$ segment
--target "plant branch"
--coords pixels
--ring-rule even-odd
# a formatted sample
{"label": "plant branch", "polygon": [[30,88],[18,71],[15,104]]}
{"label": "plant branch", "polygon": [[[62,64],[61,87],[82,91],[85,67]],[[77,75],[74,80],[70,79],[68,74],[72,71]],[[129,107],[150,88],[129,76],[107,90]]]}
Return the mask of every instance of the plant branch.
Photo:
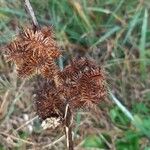
{"label": "plant branch", "polygon": [[29,0],[24,0],[24,3],[26,11],[27,11],[31,18],[34,26],[36,28],[39,26],[37,20],[35,16],[35,14]]}
{"label": "plant branch", "polygon": [[47,145],[45,145],[42,149],[48,148],[52,148],[51,147],[65,139],[65,135],[63,135],[63,136],[56,140],[52,142]]}

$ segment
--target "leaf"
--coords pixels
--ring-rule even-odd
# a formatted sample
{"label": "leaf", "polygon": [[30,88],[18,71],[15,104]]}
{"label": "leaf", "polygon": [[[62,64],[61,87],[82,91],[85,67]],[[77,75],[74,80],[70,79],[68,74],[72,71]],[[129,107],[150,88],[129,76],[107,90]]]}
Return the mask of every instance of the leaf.
{"label": "leaf", "polygon": [[107,32],[96,42],[92,45],[92,47],[97,45],[101,43],[107,39],[112,35],[119,30],[120,30],[120,27],[119,26],[115,26]]}
{"label": "leaf", "polygon": [[103,148],[104,146],[104,144],[100,137],[95,135],[94,135],[87,137],[84,142],[83,147],[88,148],[86,147],[93,148]]}
{"label": "leaf", "polygon": [[125,127],[126,128],[130,122],[130,121],[126,116],[118,107],[114,107],[114,108],[110,110],[110,116],[113,122],[116,124],[120,127]]}
{"label": "leaf", "polygon": [[139,140],[140,136],[136,133],[132,131],[127,131],[123,137],[118,139],[117,138],[116,145],[116,149],[119,150],[140,150],[139,147],[140,149],[139,144]]}
{"label": "leaf", "polygon": [[139,17],[141,13],[141,10],[139,10],[139,11],[135,13],[135,15],[131,18],[133,18],[130,22],[128,28],[128,30],[124,39],[123,44],[125,44],[128,39],[131,35],[131,34],[138,22]]}

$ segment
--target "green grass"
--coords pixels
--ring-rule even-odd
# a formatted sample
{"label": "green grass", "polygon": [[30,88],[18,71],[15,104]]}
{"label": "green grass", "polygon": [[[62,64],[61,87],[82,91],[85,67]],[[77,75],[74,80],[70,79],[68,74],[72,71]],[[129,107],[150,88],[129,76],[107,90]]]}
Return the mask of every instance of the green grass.
{"label": "green grass", "polygon": [[[84,56],[93,57],[99,65],[103,64],[108,75],[108,83],[111,94],[109,94],[109,102],[113,104],[109,105],[104,102],[104,106],[107,110],[106,116],[99,117],[100,114],[95,115],[79,112],[77,115],[75,133],[75,139],[77,147],[88,149],[92,148],[103,149],[132,150],[150,150],[150,134],[150,81],[150,30],[149,17],[150,7],[149,0],[142,1],[134,0],[107,0],[109,1],[95,0],[91,1],[83,0],[78,1],[72,0],[45,0],[41,2],[40,0],[31,0],[34,10],[38,20],[41,25],[53,25],[58,42],[66,55],[58,61],[61,68],[74,56]],[[0,115],[2,129],[7,130],[9,134],[25,122],[25,120],[21,122],[23,113],[28,114],[29,118],[33,119],[32,98],[32,93],[30,92],[33,86],[31,80],[25,82],[16,77],[14,66],[4,61],[3,55],[0,56],[0,89],[1,103],[9,89],[9,94],[6,98],[8,103],[3,116]],[[0,45],[2,47],[11,40],[18,31],[18,27],[25,26],[32,22],[24,10],[23,6],[19,0],[0,0]],[[24,149],[33,148],[33,144],[26,144],[28,140],[34,143],[37,139],[42,143],[49,143],[56,140],[52,138],[62,136],[57,131],[45,136],[43,132],[39,129],[40,124],[37,119],[33,121],[33,132],[29,132],[27,127],[22,128],[21,135],[19,131],[12,135],[26,141],[13,141],[17,145],[17,149]],[[5,135],[0,145],[0,149],[4,149],[9,147],[16,148],[13,144],[6,144]],[[58,149],[64,149],[63,140],[57,143]],[[16,119],[19,123],[14,125],[12,121]],[[18,93],[18,87],[23,85],[21,89]],[[52,149],[57,149],[54,145]],[[48,136],[51,140],[47,140]],[[88,125],[91,127],[90,131]],[[3,132],[0,128],[1,134]],[[8,129],[8,123],[10,126]]]}

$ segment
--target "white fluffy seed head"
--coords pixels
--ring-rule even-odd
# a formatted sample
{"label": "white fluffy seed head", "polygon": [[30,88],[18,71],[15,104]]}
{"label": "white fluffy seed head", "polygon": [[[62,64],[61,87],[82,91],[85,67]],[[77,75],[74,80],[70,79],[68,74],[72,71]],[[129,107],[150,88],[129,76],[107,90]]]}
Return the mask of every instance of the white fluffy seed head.
{"label": "white fluffy seed head", "polygon": [[59,127],[60,122],[60,118],[50,117],[52,118],[48,118],[43,121],[41,125],[44,130],[47,129],[55,129],[58,125]]}

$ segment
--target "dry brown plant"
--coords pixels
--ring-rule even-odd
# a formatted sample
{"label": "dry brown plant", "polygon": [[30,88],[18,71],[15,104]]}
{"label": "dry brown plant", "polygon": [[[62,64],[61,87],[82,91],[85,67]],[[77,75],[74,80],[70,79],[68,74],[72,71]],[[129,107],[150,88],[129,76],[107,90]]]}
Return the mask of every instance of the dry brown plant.
{"label": "dry brown plant", "polygon": [[33,26],[22,30],[15,39],[15,40],[8,44],[6,54],[8,60],[14,62],[17,67],[18,76],[25,78],[34,75],[42,76],[39,82],[35,89],[35,99],[34,101],[36,108],[37,113],[42,120],[50,123],[54,123],[54,127],[58,125],[64,126],[67,140],[67,146],[69,150],[73,150],[72,126],[73,116],[73,112],[80,108],[88,108],[92,109],[103,100],[104,100],[107,94],[106,85],[105,75],[103,69],[96,64],[93,60],[86,58],[76,58],[68,65],[61,71],[55,62],[59,57],[61,53],[60,49],[56,42],[52,27],[51,26],[39,27],[38,23],[35,21],[34,12],[30,10],[32,8],[29,1],[25,0],[26,7],[32,18]]}

